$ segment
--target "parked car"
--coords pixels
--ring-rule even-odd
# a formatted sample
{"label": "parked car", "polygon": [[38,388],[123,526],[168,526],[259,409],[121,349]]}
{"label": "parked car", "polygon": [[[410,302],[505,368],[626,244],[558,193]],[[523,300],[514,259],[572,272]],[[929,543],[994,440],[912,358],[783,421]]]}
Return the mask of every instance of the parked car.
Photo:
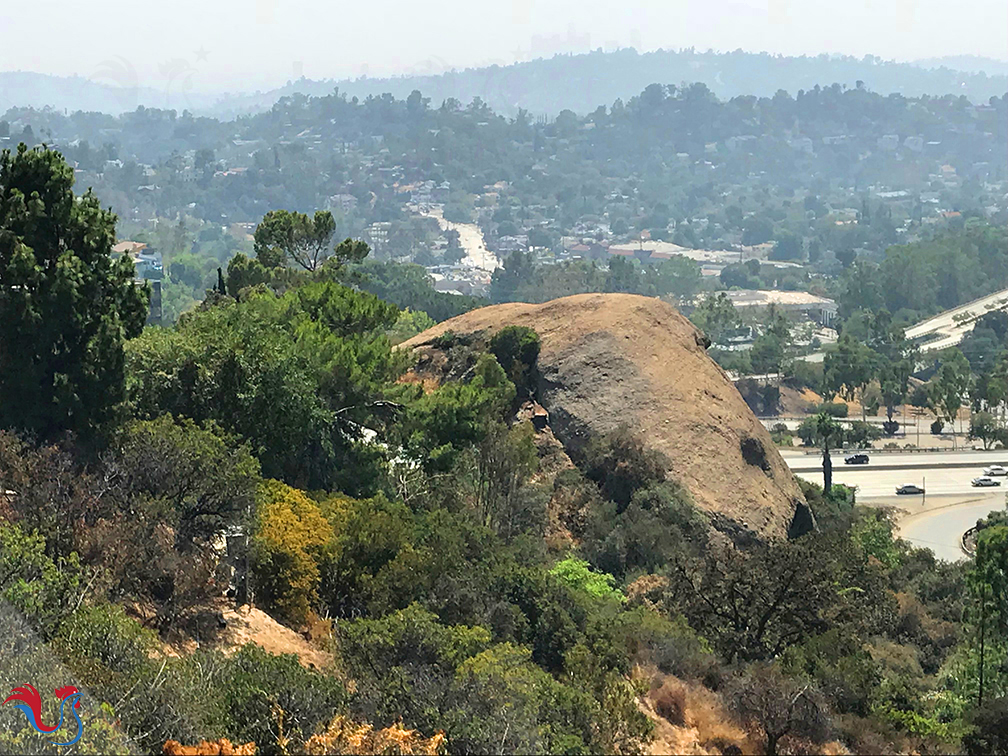
{"label": "parked car", "polygon": [[1008,476],[1008,468],[1000,465],[992,465],[984,469],[983,474],[986,476]]}
{"label": "parked car", "polygon": [[979,487],[1000,486],[1001,482],[985,475],[980,477],[974,478],[972,481],[972,486]]}
{"label": "parked car", "polygon": [[896,487],[896,495],[921,495],[925,493],[924,488],[911,484]]}
{"label": "parked car", "polygon": [[844,460],[845,464],[853,465],[856,464],[869,464],[869,458],[867,454],[863,453],[857,453],[846,456]]}

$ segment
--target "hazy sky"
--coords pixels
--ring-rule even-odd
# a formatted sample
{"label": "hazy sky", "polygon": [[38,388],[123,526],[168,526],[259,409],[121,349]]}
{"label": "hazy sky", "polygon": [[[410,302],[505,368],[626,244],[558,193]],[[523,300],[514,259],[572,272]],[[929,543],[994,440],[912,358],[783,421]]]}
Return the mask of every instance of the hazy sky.
{"label": "hazy sky", "polygon": [[631,45],[640,50],[689,47],[779,52],[785,54],[833,52],[901,59],[973,54],[1008,60],[1008,2],[1004,0],[651,0],[597,2],[593,0],[469,0],[336,2],[325,0],[36,0],[32,3],[3,0],[0,4],[0,70],[28,70],[59,74],[79,74],[110,83],[159,87],[183,77],[194,91],[270,89],[302,74],[310,78],[438,72],[454,67],[513,62],[555,53]]}

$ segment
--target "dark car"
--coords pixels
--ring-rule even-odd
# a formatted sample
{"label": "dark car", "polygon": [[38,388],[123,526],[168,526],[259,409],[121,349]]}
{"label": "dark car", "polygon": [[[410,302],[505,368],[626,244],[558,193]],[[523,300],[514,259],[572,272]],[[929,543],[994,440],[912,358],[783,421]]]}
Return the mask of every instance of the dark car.
{"label": "dark car", "polygon": [[865,464],[869,464],[869,458],[867,454],[863,453],[857,453],[845,457],[844,462],[849,465]]}
{"label": "dark car", "polygon": [[921,495],[925,493],[924,488],[911,484],[902,486],[896,488],[896,495]]}

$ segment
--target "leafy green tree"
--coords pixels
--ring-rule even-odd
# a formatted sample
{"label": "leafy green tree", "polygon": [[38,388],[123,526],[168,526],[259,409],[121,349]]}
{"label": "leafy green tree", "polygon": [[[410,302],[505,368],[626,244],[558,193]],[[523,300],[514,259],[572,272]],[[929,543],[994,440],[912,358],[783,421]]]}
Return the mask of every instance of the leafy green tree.
{"label": "leafy green tree", "polygon": [[988,412],[981,411],[972,413],[970,418],[969,439],[980,439],[983,443],[985,449],[989,449],[993,442],[997,440],[999,436],[999,426],[994,416]]}
{"label": "leafy green tree", "polygon": [[[856,632],[877,608],[867,604],[866,594],[884,606],[888,600],[882,584],[874,584],[861,573],[862,558],[845,538],[829,536],[806,536],[796,541],[753,546],[743,552],[711,545],[697,558],[677,558],[670,567],[670,586],[664,604],[684,612],[692,627],[711,641],[724,658],[731,661],[769,660],[778,656],[797,638],[828,630],[843,617]],[[845,589],[850,579],[857,579],[865,594],[847,595]]]}
{"label": "leafy green tree", "polygon": [[550,574],[557,577],[574,589],[585,592],[592,600],[624,602],[626,597],[616,587],[616,582],[612,575],[592,571],[587,561],[572,557],[568,557],[558,562],[550,571]]}
{"label": "leafy green tree", "polygon": [[518,250],[508,257],[503,267],[495,270],[492,275],[490,290],[490,298],[493,303],[500,303],[514,301],[520,285],[525,282],[531,280],[535,270],[535,265],[531,254]]}
{"label": "leafy green tree", "polygon": [[882,432],[877,426],[869,422],[863,421],[853,421],[844,429],[843,438],[844,442],[849,446],[855,448],[867,448],[871,446],[872,442],[881,438]]}
{"label": "leafy green tree", "polygon": [[151,421],[134,421],[119,432],[101,470],[102,488],[97,488],[85,516],[78,523],[76,536],[88,563],[98,567],[111,596],[133,596],[154,613],[144,619],[162,629],[178,627],[198,605],[222,591],[213,582],[223,580],[226,587],[228,576],[218,574],[217,539],[231,527],[250,524],[260,465],[248,448],[210,422],[201,427],[188,419],[175,420],[166,414]]}
{"label": "leafy green tree", "polygon": [[[346,683],[320,670],[306,668],[294,654],[274,655],[249,642],[226,661],[217,656],[206,661],[204,666],[216,669],[209,685],[200,692],[209,702],[193,701],[194,708],[216,708],[223,713],[228,732],[236,743],[256,742],[258,753],[280,756],[289,752],[291,743],[300,744],[329,722],[336,714],[346,710],[349,698]],[[199,677],[199,666],[188,673]],[[202,660],[198,657],[194,661],[194,667]],[[283,730],[279,732],[281,712]]]}
{"label": "leafy green tree", "polygon": [[605,292],[639,293],[641,283],[641,272],[632,258],[613,256],[609,261],[609,270],[605,286]]}
{"label": "leafy green tree", "polygon": [[403,309],[426,312],[435,322],[440,322],[485,304],[487,300],[435,291],[432,280],[427,271],[418,265],[368,260],[353,267],[351,272],[360,279],[357,284],[361,288]]}
{"label": "leafy green tree", "polygon": [[46,640],[55,635],[64,619],[70,615],[81,598],[81,567],[76,553],[72,553],[56,562],[46,552],[46,542],[38,532],[26,533],[16,525],[0,525],[0,599],[23,615]]}
{"label": "leafy green tree", "polygon": [[714,343],[721,343],[729,331],[733,330],[739,326],[740,319],[732,301],[723,292],[718,294],[705,297],[690,315],[690,320]]}
{"label": "leafy green tree", "polygon": [[341,654],[358,684],[358,706],[371,722],[383,724],[399,720],[426,732],[433,732],[445,725],[441,708],[449,700],[458,667],[466,660],[490,647],[491,636],[486,628],[467,626],[444,626],[432,613],[415,604],[384,618],[341,623],[339,637]]}
{"label": "leafy green tree", "polygon": [[751,259],[741,263],[732,263],[724,267],[719,275],[719,279],[723,286],[729,289],[733,288],[754,289],[763,288],[764,284],[760,276],[762,267],[758,260]]}
{"label": "leafy green tree", "polygon": [[531,423],[527,421],[508,428],[504,422],[493,423],[478,447],[476,489],[476,505],[482,523],[508,541],[516,535],[524,519],[520,504],[520,489],[537,468],[538,458],[534,439],[535,433]]}
{"label": "leafy green tree", "polygon": [[138,421],[127,426],[117,437],[115,456],[109,463],[130,495],[159,500],[167,507],[167,521],[174,532],[176,546],[183,551],[194,544],[207,545],[230,525],[247,522],[252,511],[255,489],[259,479],[259,465],[247,446],[228,436],[212,421],[201,427],[185,417],[176,422],[169,414],[150,421]]}
{"label": "leafy green tree", "polygon": [[[936,374],[929,383],[928,392],[930,406],[938,417],[954,427],[954,424],[971,384],[971,373],[968,361],[959,349],[952,347],[942,352],[940,356],[940,366]],[[954,448],[956,439],[953,431]]]}
{"label": "leafy green tree", "polygon": [[988,663],[993,650],[999,648],[1003,653],[1008,632],[1008,527],[1004,526],[985,527],[978,535],[974,565],[968,581],[972,598],[968,616],[973,632],[973,642],[977,657],[977,707],[984,706],[985,685],[990,685]]}
{"label": "leafy green tree", "polygon": [[778,236],[770,256],[770,259],[788,261],[801,260],[804,256],[801,240],[796,236],[788,232],[784,232],[778,235]]}
{"label": "leafy green tree", "polygon": [[168,412],[202,421],[211,419],[250,442],[267,475],[308,489],[340,487],[352,494],[373,492],[380,473],[381,448],[366,442],[361,428],[383,428],[397,407],[385,401],[388,385],[403,370],[403,356],[393,353],[384,332],[396,322],[397,309],[373,296],[331,283],[311,283],[288,292],[280,299],[271,293],[256,293],[240,303],[231,301],[185,316],[175,329],[151,329],[129,345],[130,395],[135,414],[146,419]]}
{"label": "leafy green tree", "polygon": [[515,388],[496,359],[485,354],[477,363],[473,379],[467,383],[451,382],[420,398],[408,406],[402,423],[406,448],[430,471],[446,472],[454,466],[462,452],[485,439],[493,425],[500,422],[515,398]]}
{"label": "leafy green tree", "polygon": [[775,334],[765,333],[757,337],[753,344],[750,356],[753,371],[758,374],[781,374],[785,357],[785,344]]}
{"label": "leafy green tree", "polygon": [[133,263],[126,257],[117,259],[112,256],[116,219],[91,192],[77,198],[72,191],[74,172],[59,153],[45,148],[28,149],[22,144],[13,155],[6,149],[0,157],[0,323],[0,426],[29,430],[48,438],[68,429],[88,436],[110,421],[115,408],[124,400],[124,341],[141,333],[147,314],[148,287],[133,285]]}
{"label": "leafy green tree", "polygon": [[346,239],[333,250],[332,240],[336,230],[336,223],[330,211],[317,211],[312,218],[304,214],[282,210],[268,212],[256,229],[254,236],[254,247],[257,259],[267,270],[282,267],[290,260],[309,272],[319,269],[324,263],[329,267],[337,267],[349,263],[359,263],[367,256],[369,249],[363,242]]}
{"label": "leafy green tree", "polygon": [[231,297],[238,298],[240,292],[244,289],[267,283],[272,279],[271,271],[257,258],[250,258],[239,252],[228,263],[227,292]]}
{"label": "leafy green tree", "polygon": [[[832,396],[838,394],[848,402],[853,400],[859,391],[863,391],[875,376],[877,356],[869,347],[853,340],[848,334],[843,334],[833,349],[827,351],[824,357],[824,389],[827,395]],[[862,412],[864,416],[865,409],[862,403]]]}
{"label": "leafy green tree", "polygon": [[695,261],[680,255],[676,255],[668,259],[652,265],[648,265],[645,271],[645,280],[649,288],[659,297],[670,296],[680,303],[692,301],[700,287],[702,278],[699,266]]}
{"label": "leafy green tree", "polygon": [[773,234],[773,225],[767,218],[760,216],[752,216],[744,221],[743,225],[742,244],[746,246],[758,245],[766,242],[770,240]]}
{"label": "leafy green tree", "polygon": [[659,572],[678,557],[705,548],[710,525],[705,516],[694,507],[686,490],[670,481],[640,488],[633,495],[629,505],[621,513],[615,503],[602,502],[590,509],[583,539],[583,550],[596,568],[622,578],[638,571]]}
{"label": "leafy green tree", "polygon": [[435,325],[435,321],[423,311],[414,311],[407,308],[401,311],[396,322],[388,332],[390,342],[394,345],[399,344],[428,329]]}
{"label": "leafy green tree", "polygon": [[914,362],[912,358],[905,358],[894,362],[889,359],[884,359],[879,367],[879,386],[881,394],[881,400],[886,409],[887,421],[886,432],[890,435],[896,431],[893,418],[897,406],[906,399],[910,375],[912,374]]}

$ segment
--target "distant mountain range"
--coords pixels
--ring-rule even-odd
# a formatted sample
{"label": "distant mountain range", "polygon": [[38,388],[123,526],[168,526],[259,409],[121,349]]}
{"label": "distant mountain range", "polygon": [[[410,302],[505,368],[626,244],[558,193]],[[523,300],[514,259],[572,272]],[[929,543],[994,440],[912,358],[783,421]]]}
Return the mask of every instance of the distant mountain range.
{"label": "distant mountain range", "polygon": [[[792,57],[739,51],[724,53],[662,50],[642,54],[628,48],[619,51],[558,55],[552,58],[429,75],[343,80],[298,80],[266,92],[231,95],[194,94],[177,85],[161,89],[139,86],[116,86],[80,77],[60,77],[28,72],[0,73],[0,113],[12,107],[25,107],[99,111],[117,114],[141,105],[225,117],[267,109],[281,97],[296,94],[316,95],[329,94],[336,88],[354,98],[389,93],[402,99],[418,88],[435,106],[452,97],[467,105],[477,95],[498,112],[512,115],[521,107],[534,114],[553,115],[566,108],[582,114],[639,93],[650,83],[676,84],[701,81],[722,99],[742,95],[771,96],[780,89],[790,92],[836,83],[853,88],[859,80],[877,93],[899,93],[907,96],[961,94],[979,102],[1008,93],[1008,63],[969,55],[899,63],[868,56],[864,58],[830,55]],[[112,70],[103,78],[129,82]]]}
{"label": "distant mountain range", "polygon": [[982,72],[990,76],[1008,76],[1008,61],[994,59],[971,55],[963,55],[959,56],[949,56],[912,61],[916,65],[927,68],[939,68],[943,67],[964,72]]}

